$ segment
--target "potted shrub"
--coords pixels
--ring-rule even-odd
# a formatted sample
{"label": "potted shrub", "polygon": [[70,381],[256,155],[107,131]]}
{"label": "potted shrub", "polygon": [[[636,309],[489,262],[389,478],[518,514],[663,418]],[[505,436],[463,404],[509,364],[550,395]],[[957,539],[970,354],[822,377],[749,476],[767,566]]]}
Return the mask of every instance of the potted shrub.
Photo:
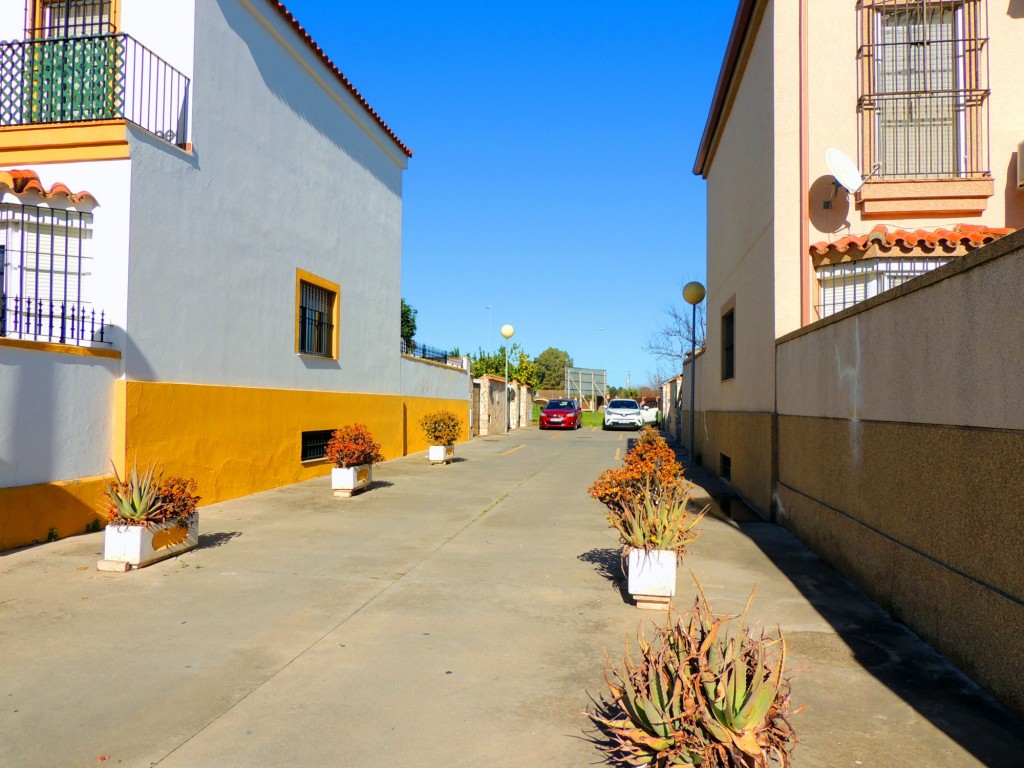
{"label": "potted shrub", "polygon": [[348,497],[365,488],[372,482],[372,465],[384,459],[380,451],[381,446],[373,440],[372,434],[366,426],[361,424],[355,424],[340,428],[333,433],[326,448],[326,458],[336,465],[332,470],[332,486],[335,496]]}
{"label": "potted shrub", "polygon": [[200,499],[193,479],[178,477],[163,478],[155,466],[150,466],[145,472],[139,472],[137,465],[133,465],[129,474],[122,480],[114,468],[115,481],[108,485],[104,493],[109,521],[105,530],[104,547],[104,561],[141,567],[192,549],[198,545],[198,517],[197,506]]}
{"label": "potted shrub", "polygon": [[627,575],[628,589],[639,608],[665,608],[675,593],[676,569],[689,544],[697,538],[696,525],[708,511],[709,507],[695,515],[690,512],[692,484],[685,480],[674,452],[656,430],[645,429],[625,458],[623,466],[604,471],[590,489],[590,495],[606,504],[608,522],[619,532],[623,547],[623,569]]}
{"label": "potted shrub", "polygon": [[596,703],[596,711],[586,713],[598,726],[601,736],[595,740],[612,765],[663,768],[680,765],[707,768],[788,768],[797,739],[789,721],[791,707],[789,682],[785,679],[786,645],[784,638],[754,637],[745,626],[750,600],[732,634],[727,626],[736,616],[714,618],[701,591],[688,617],[671,618],[665,628],[656,628],[651,641],[639,630],[639,660],[632,658],[627,642],[621,669],[607,668],[605,677],[611,696]]}
{"label": "potted shrub", "polygon": [[609,505],[607,517],[610,525],[618,531],[623,546],[622,559],[627,578],[628,591],[640,609],[664,609],[675,594],[677,564],[686,553],[686,547],[698,537],[697,525],[711,507],[706,508],[696,515],[689,513],[690,485],[664,484],[653,478],[646,482],[642,491],[637,494],[629,494]]}
{"label": "potted shrub", "polygon": [[419,423],[429,443],[427,459],[433,464],[448,464],[454,459],[454,444],[462,434],[462,421],[454,412],[447,410],[441,410],[424,414]]}

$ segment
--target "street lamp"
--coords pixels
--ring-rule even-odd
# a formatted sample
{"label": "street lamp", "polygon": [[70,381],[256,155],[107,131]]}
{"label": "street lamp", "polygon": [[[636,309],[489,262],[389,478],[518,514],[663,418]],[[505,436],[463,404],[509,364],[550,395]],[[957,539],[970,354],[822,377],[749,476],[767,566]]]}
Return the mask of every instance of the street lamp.
{"label": "street lamp", "polygon": [[510,419],[509,406],[509,390],[508,367],[508,341],[514,334],[514,329],[512,325],[507,324],[502,326],[500,333],[506,339],[505,350],[505,434],[509,434],[509,423]]}
{"label": "street lamp", "polygon": [[692,306],[691,339],[691,380],[690,439],[689,450],[691,463],[695,463],[695,379],[696,365],[695,356],[696,334],[696,308],[704,299],[706,294],[705,287],[699,282],[694,281],[686,284],[683,289],[682,293],[684,300]]}
{"label": "street lamp", "polygon": [[488,333],[487,352],[488,356],[490,353],[492,340],[491,335],[492,324],[491,321],[491,315],[492,307],[487,304],[486,308],[488,312]]}

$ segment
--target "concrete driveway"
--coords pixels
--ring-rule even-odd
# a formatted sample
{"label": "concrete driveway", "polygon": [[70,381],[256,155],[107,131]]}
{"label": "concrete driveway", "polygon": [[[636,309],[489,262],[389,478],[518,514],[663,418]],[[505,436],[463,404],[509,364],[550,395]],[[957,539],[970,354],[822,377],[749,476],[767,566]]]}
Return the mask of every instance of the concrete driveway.
{"label": "concrete driveway", "polygon": [[[526,430],[458,446],[458,463],[431,468],[421,454],[375,467],[375,488],[350,500],[335,499],[327,478],[202,508],[200,549],[131,574],[98,573],[101,533],[0,555],[0,767],[57,768],[114,765],[170,768],[423,767],[588,766],[601,761],[584,736],[589,696],[601,694],[606,647],[615,657],[641,620],[658,620],[626,603],[618,586],[617,539],[586,490],[601,469],[615,464],[634,435],[587,430],[563,433]],[[1024,726],[782,530],[766,524],[708,518],[679,578],[679,608],[692,602],[691,568],[718,612],[738,611],[756,584],[753,613],[771,627],[780,626],[790,639],[794,701],[808,708],[793,721],[802,741],[794,756],[798,768],[847,766],[956,768],[1024,766]]]}

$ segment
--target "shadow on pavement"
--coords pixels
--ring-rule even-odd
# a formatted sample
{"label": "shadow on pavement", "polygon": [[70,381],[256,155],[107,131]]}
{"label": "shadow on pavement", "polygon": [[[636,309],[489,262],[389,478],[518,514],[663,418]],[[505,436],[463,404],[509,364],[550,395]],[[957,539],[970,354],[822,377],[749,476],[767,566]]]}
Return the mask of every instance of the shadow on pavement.
{"label": "shadow on pavement", "polygon": [[623,567],[621,548],[602,548],[590,550],[578,556],[579,561],[589,563],[595,566],[595,571],[600,575],[610,581],[619,592],[626,605],[634,603],[628,591],[628,586]]}
{"label": "shadow on pavement", "polygon": [[733,491],[730,485],[705,467],[690,464],[686,452],[665,435],[676,452],[687,479],[704,489],[714,501],[713,515],[730,522],[749,538],[794,586],[835,631],[838,638],[831,641],[817,632],[786,632],[789,646],[803,657],[824,665],[856,664],[874,676],[900,698],[987,767],[1000,768],[1024,765],[1024,723],[995,701],[990,694],[963,674],[948,660],[885,611],[783,527],[766,522]]}
{"label": "shadow on pavement", "polygon": [[196,548],[198,550],[219,548],[233,539],[240,537],[243,533],[236,531],[230,532],[220,532],[200,534],[199,538],[199,542]]}

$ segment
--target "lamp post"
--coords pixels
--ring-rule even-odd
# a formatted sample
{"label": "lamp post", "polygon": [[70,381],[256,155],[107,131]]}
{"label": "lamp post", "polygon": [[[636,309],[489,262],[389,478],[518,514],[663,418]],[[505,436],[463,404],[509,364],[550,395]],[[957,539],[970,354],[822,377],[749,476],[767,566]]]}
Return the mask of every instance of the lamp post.
{"label": "lamp post", "polygon": [[507,324],[502,326],[500,331],[502,336],[506,339],[505,350],[505,434],[509,434],[509,398],[508,359],[508,342],[514,334],[514,329],[512,325]]}
{"label": "lamp post", "polygon": [[491,319],[492,309],[491,305],[487,305],[486,308],[488,312],[488,332],[487,353],[489,356],[490,352],[492,339],[491,338],[491,332],[492,326]]}
{"label": "lamp post", "polygon": [[691,463],[695,463],[695,375],[696,367],[695,356],[696,334],[696,308],[704,299],[706,294],[705,287],[699,282],[694,281],[686,284],[683,289],[682,293],[684,300],[692,306],[691,337],[691,381],[690,436],[689,450]]}

